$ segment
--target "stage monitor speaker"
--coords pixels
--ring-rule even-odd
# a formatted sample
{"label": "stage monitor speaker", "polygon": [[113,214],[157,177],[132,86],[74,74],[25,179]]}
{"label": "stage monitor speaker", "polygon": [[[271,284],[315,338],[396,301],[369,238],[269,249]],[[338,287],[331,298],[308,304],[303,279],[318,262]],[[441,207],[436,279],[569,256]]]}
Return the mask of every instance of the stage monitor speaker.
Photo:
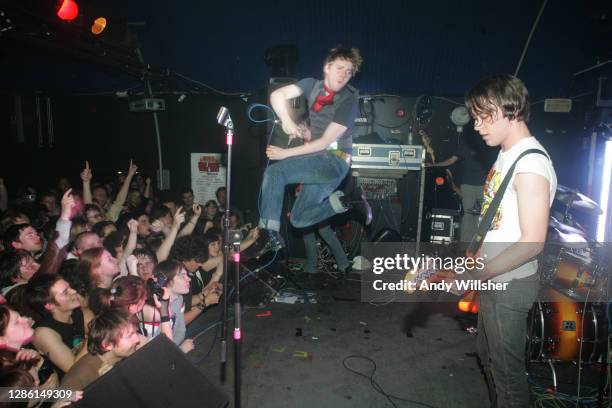
{"label": "stage monitor speaker", "polygon": [[159,335],[128,358],[120,362],[110,371],[85,388],[82,400],[72,405],[80,408],[133,407],[151,408],[194,407],[219,408],[228,406],[229,398],[221,388],[211,383],[196,366],[192,364],[181,350],[164,335]]}

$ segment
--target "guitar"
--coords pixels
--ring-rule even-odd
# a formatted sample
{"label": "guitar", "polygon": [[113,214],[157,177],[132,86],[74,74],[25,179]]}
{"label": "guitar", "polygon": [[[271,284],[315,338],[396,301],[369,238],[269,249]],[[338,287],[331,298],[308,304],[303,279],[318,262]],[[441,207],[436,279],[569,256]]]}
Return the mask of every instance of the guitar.
{"label": "guitar", "polygon": [[[453,270],[447,269],[424,268],[415,272],[411,271],[407,271],[404,277],[404,281],[413,283],[406,285],[405,293],[412,294],[423,287],[429,288],[434,284],[444,283],[444,289],[453,294],[462,297],[458,303],[458,307],[461,311],[466,312],[477,313],[479,297],[477,290],[470,289],[470,285],[466,279],[465,270],[462,274]],[[469,256],[465,258],[471,258],[473,262],[477,262],[478,256]]]}
{"label": "guitar", "polygon": [[[425,148],[426,152],[429,156],[431,160],[430,161],[432,165],[436,163],[435,151],[434,150],[431,143],[431,139],[429,135],[422,129],[418,133],[421,137],[422,143]],[[446,168],[445,169],[446,176],[449,181],[450,185],[452,189],[457,195],[462,200],[462,195],[460,189],[455,183],[453,174],[450,169]]]}

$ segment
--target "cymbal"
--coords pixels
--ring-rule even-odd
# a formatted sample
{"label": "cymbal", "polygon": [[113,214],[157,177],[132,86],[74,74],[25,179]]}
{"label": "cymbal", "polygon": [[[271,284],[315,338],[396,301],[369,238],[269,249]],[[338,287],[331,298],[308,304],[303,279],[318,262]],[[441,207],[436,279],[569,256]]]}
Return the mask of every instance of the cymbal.
{"label": "cymbal", "polygon": [[575,190],[562,185],[558,185],[555,199],[569,207],[588,212],[592,212],[598,215],[603,213],[603,212],[599,205],[589,197]]}
{"label": "cymbal", "polygon": [[575,234],[586,238],[586,232],[581,229],[565,224],[557,220],[554,216],[550,216],[549,227],[554,228],[556,231],[560,231],[564,234]]}

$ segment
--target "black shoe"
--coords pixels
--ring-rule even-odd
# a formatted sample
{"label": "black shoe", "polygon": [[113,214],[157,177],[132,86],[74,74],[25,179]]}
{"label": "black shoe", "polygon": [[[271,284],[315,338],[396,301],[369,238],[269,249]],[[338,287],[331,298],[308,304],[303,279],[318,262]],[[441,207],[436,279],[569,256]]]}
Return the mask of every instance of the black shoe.
{"label": "black shoe", "polygon": [[264,229],[262,231],[265,235],[264,239],[266,239],[265,243],[259,251],[257,252],[256,257],[259,257],[269,252],[276,252],[285,247],[284,239],[278,231]]}
{"label": "black shoe", "polygon": [[339,198],[341,202],[347,209],[355,209],[363,216],[365,221],[365,225],[371,224],[372,220],[372,210],[369,204],[366,199],[364,194],[360,186],[356,186],[350,193]]}
{"label": "black shoe", "polygon": [[338,280],[343,280],[347,279],[352,272],[352,265],[349,264],[344,270],[339,270],[337,277]]}

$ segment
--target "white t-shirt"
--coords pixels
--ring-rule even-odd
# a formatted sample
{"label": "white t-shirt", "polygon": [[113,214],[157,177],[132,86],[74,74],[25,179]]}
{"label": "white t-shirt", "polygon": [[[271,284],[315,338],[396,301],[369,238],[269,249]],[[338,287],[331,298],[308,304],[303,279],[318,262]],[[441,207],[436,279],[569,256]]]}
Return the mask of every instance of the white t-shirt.
{"label": "white t-shirt", "polygon": [[[549,181],[550,201],[549,206],[552,204],[557,186],[557,179],[552,163],[546,156],[536,153],[532,153],[523,157],[517,164],[513,175],[504,194],[497,213],[493,220],[489,231],[486,235],[481,250],[481,255],[490,260],[521,237],[519,218],[517,192],[514,186],[514,177],[520,173],[529,173],[541,175]],[[520,141],[509,150],[500,152],[496,161],[488,174],[484,191],[484,201],[481,214],[483,216],[493,199],[497,190],[513,163],[522,152],[529,149],[538,149],[547,153],[543,146],[533,137],[528,137]],[[536,260],[532,260],[509,272],[497,276],[491,281],[498,282],[507,282],[514,279],[523,278],[537,273],[538,265]]]}

